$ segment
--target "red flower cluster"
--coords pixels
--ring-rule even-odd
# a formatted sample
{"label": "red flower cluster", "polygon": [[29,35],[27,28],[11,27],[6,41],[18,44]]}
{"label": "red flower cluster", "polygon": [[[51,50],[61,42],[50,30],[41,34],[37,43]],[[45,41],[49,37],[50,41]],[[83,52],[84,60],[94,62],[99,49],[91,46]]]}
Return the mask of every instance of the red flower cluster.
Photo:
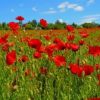
{"label": "red flower cluster", "polygon": [[56,45],[55,44],[51,44],[47,46],[46,45],[45,51],[48,55],[49,57],[52,56],[53,53],[56,48]]}
{"label": "red flower cluster", "polygon": [[70,71],[74,74],[78,75],[80,77],[82,74],[82,70],[83,72],[82,68],[77,65],[79,64],[70,64]]}
{"label": "red flower cluster", "polygon": [[56,50],[64,50],[66,47],[64,42],[57,38],[55,38],[54,41],[56,48]]}
{"label": "red flower cluster", "polygon": [[16,51],[13,50],[13,51],[7,53],[6,58],[6,63],[9,65],[13,65],[11,64],[15,63],[16,59]]}
{"label": "red flower cluster", "polygon": [[89,50],[88,53],[94,56],[100,56],[100,46],[89,46]]}
{"label": "red flower cluster", "polygon": [[17,34],[18,34],[18,31],[20,28],[19,24],[14,22],[10,22],[8,25],[13,32]]}
{"label": "red flower cluster", "polygon": [[3,45],[2,48],[3,51],[9,51],[9,44],[7,43]]}
{"label": "red flower cluster", "polygon": [[88,37],[90,35],[85,31],[81,31],[83,32],[80,32],[81,37],[84,38]]}
{"label": "red flower cluster", "polygon": [[17,16],[16,19],[16,20],[23,21],[24,19],[25,18],[21,16]]}
{"label": "red flower cluster", "polygon": [[44,28],[46,28],[48,25],[47,21],[43,19],[40,20],[40,25]]}
{"label": "red flower cluster", "polygon": [[0,37],[0,45],[2,45],[8,42],[7,41],[9,35],[7,34],[3,35],[5,36]]}
{"label": "red flower cluster", "polygon": [[92,66],[88,65],[79,66],[78,64],[70,64],[70,69],[72,73],[78,75],[80,77],[81,77],[83,72],[85,75],[85,76],[89,75],[94,72],[94,68]]}
{"label": "red flower cluster", "polygon": [[69,32],[73,32],[74,30],[74,29],[71,25],[67,25],[66,28]]}

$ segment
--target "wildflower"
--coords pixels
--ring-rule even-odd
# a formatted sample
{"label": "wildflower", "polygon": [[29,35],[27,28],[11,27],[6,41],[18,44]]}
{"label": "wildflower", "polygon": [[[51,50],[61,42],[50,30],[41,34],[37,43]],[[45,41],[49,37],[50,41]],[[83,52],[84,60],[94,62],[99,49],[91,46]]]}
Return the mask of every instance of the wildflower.
{"label": "wildflower", "polygon": [[39,39],[31,39],[31,41],[30,39],[28,43],[29,47],[37,49],[39,49],[42,43],[41,42]]}
{"label": "wildflower", "polygon": [[21,16],[17,16],[16,19],[16,20],[23,21],[24,19],[25,18]]}
{"label": "wildflower", "polygon": [[74,29],[71,25],[67,25],[66,28],[69,32],[73,32],[74,30]]}
{"label": "wildflower", "polygon": [[46,28],[48,25],[47,21],[43,19],[42,20],[41,18],[40,23],[43,28]]}
{"label": "wildflower", "polygon": [[84,38],[88,37],[90,35],[85,31],[81,31],[83,32],[80,32],[81,37]]}
{"label": "wildflower", "polygon": [[64,66],[66,65],[66,61],[65,57],[57,55],[57,56],[54,57],[53,60],[57,67]]}
{"label": "wildflower", "polygon": [[6,58],[6,63],[9,65],[13,65],[11,64],[15,63],[16,59],[16,51],[13,50],[13,51],[7,53]]}
{"label": "wildflower", "polygon": [[71,47],[72,51],[78,51],[79,49],[79,45],[73,43],[72,45],[71,43]]}
{"label": "wildflower", "polygon": [[34,58],[41,58],[41,53],[37,51],[33,54]]}

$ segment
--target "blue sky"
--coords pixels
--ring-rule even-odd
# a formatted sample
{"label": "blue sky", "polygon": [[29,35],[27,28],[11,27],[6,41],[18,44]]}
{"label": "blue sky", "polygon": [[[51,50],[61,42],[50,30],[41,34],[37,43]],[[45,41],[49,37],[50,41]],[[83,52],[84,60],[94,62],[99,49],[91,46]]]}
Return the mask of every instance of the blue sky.
{"label": "blue sky", "polygon": [[68,23],[70,23],[74,22],[80,24],[80,23],[89,22],[95,22],[93,21],[100,23],[100,0],[1,0],[0,3],[0,22],[6,22],[15,21],[15,17],[19,15],[26,17],[24,22],[31,21],[29,20],[36,19],[38,21],[42,18],[46,19],[49,22],[54,22],[58,19],[62,22],[64,21]]}

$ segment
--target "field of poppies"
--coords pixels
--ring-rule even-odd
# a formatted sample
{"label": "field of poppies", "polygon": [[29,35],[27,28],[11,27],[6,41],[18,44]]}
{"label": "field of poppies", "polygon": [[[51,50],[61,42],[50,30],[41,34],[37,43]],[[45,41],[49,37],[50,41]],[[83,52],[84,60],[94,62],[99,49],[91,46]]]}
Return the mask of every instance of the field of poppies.
{"label": "field of poppies", "polygon": [[[10,29],[9,31],[0,31],[0,100],[100,100],[100,29],[93,29],[93,31],[90,30],[92,29],[76,29],[70,25],[66,25],[66,26],[65,30],[43,30],[27,31],[23,29],[21,25],[22,21],[21,17],[18,17],[19,23],[14,22],[10,22],[8,25]],[[48,24],[46,20],[42,19],[41,18],[40,23],[43,28],[47,27]]]}

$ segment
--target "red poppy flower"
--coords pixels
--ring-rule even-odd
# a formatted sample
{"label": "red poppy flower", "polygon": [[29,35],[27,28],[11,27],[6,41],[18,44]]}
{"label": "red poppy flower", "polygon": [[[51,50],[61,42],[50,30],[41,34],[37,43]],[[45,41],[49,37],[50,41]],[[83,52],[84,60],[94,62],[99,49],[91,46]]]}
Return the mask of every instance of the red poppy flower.
{"label": "red poppy flower", "polygon": [[17,34],[18,34],[18,31],[20,28],[19,24],[14,22],[10,22],[8,25],[13,32]]}
{"label": "red poppy flower", "polygon": [[48,70],[47,69],[46,67],[41,67],[40,69],[40,73],[46,75]]}
{"label": "red poppy flower", "polygon": [[70,69],[73,74],[77,74],[79,69],[79,66],[76,64],[70,64]]}
{"label": "red poppy flower", "polygon": [[41,58],[41,53],[37,51],[36,51],[33,56],[35,57],[33,58]]}
{"label": "red poppy flower", "polygon": [[89,49],[88,53],[94,56],[100,56],[100,47],[98,46],[89,46]]}
{"label": "red poppy flower", "polygon": [[83,68],[82,70],[82,66],[81,68],[78,64],[70,64],[70,69],[72,73],[78,75],[80,78],[82,76]]}
{"label": "red poppy flower", "polygon": [[67,25],[66,28],[69,32],[73,32],[74,30],[74,29],[71,25]]}
{"label": "red poppy flower", "polygon": [[78,51],[79,49],[79,45],[73,43],[72,45],[71,43],[71,47],[72,51]]}
{"label": "red poppy flower", "polygon": [[85,44],[84,43],[84,40],[80,40],[79,43],[81,45]]}
{"label": "red poppy flower", "polygon": [[42,20],[41,18],[40,23],[43,28],[46,28],[48,25],[47,21],[43,19]]}
{"label": "red poppy flower", "polygon": [[94,68],[92,66],[88,65],[83,65],[83,71],[85,72],[85,76],[88,75],[89,75],[94,72]]}
{"label": "red poppy flower", "polygon": [[16,51],[13,50],[13,51],[7,53],[6,58],[6,63],[9,65],[13,65],[11,64],[15,63],[16,59]]}
{"label": "red poppy flower", "polygon": [[57,67],[64,66],[66,65],[66,61],[65,57],[57,55],[57,56],[54,57],[53,60]]}
{"label": "red poppy flower", "polygon": [[39,49],[42,43],[41,42],[39,39],[31,39],[30,41],[29,39],[28,45],[33,48],[38,49]]}
{"label": "red poppy flower", "polygon": [[89,36],[89,34],[85,31],[81,31],[83,32],[80,32],[81,37],[85,38]]}
{"label": "red poppy flower", "polygon": [[16,20],[23,21],[24,19],[25,18],[21,16],[17,16],[16,19]]}

